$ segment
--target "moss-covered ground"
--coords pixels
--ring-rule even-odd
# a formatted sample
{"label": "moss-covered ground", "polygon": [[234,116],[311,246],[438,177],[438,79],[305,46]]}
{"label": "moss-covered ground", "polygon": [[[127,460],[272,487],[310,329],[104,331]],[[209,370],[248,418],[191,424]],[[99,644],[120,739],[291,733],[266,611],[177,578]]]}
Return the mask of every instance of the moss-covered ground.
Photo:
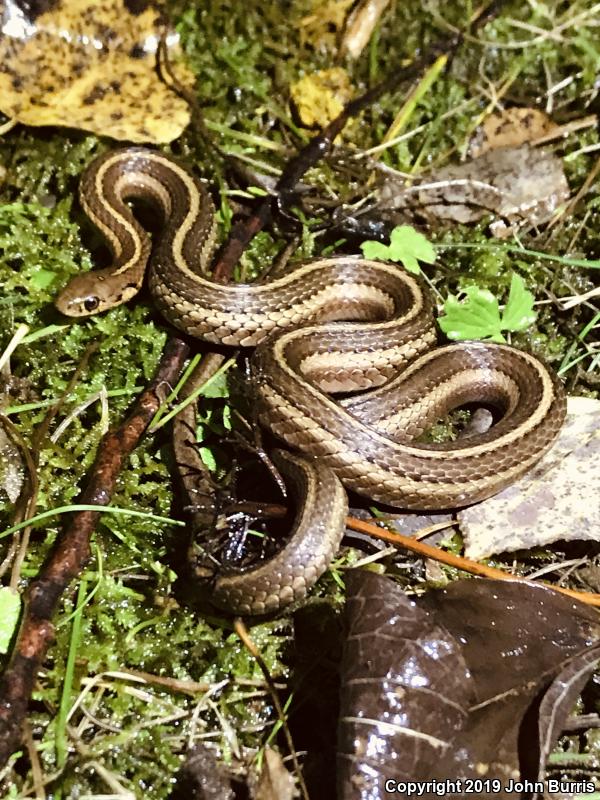
{"label": "moss-covered ground", "polygon": [[[209,741],[223,760],[240,774],[255,763],[266,741],[278,741],[276,718],[261,672],[225,619],[204,617],[178,598],[175,550],[186,547],[184,530],[152,518],[104,515],[93,539],[93,554],[80,586],[71,586],[57,617],[57,638],[40,675],[28,723],[47,797],[131,796],[157,800],[168,797],[188,743]],[[37,513],[74,503],[106,425],[116,425],[157,364],[168,330],[146,298],[84,321],[65,322],[52,307],[53,297],[72,275],[93,266],[89,248],[98,243],[76,200],[78,176],[93,156],[115,143],[68,129],[29,129],[18,126],[0,139],[0,162],[8,171],[0,195],[0,353],[21,322],[40,336],[18,347],[9,362],[20,387],[3,408],[25,442],[30,442],[48,407],[62,395],[89,346],[97,345],[53,426],[78,409],[56,441],[45,438],[39,448]],[[340,60],[333,49],[335,22],[314,15],[324,3],[196,0],[166,3],[181,35],[187,62],[194,72],[207,126],[224,151],[238,155],[255,172],[276,175],[285,159],[309,139],[289,107],[289,85],[304,74],[339,63],[346,68],[358,93],[422,52],[452,25],[463,28],[471,3],[393,2],[359,61]],[[453,162],[463,150],[477,120],[498,91],[504,103],[548,109],[556,122],[564,123],[599,111],[597,80],[600,52],[590,0],[509,2],[476,42],[466,40],[445,75],[439,77],[412,113],[405,132],[417,131],[384,152],[384,162],[406,173]],[[427,273],[443,297],[473,282],[505,300],[513,269],[519,272],[539,303],[537,323],[512,341],[530,346],[559,368],[569,390],[592,395],[598,382],[598,356],[589,349],[598,316],[591,302],[560,312],[553,298],[590,291],[597,282],[597,271],[492,248],[485,224],[430,232],[432,242],[481,244],[481,249],[445,250]],[[404,98],[399,94],[383,98],[351,124],[336,163],[321,163],[305,177],[322,199],[351,200],[360,195],[363,176],[349,156],[381,143]],[[112,505],[164,517],[174,513],[165,431],[142,441],[121,477]],[[571,212],[549,230],[521,235],[524,248],[580,259],[600,259],[600,189],[597,179]],[[167,150],[189,162],[214,186],[224,238],[239,189],[227,183],[223,165],[210,161],[195,134],[187,132]],[[599,156],[598,128],[592,125],[552,145],[563,158],[572,194],[581,188]],[[251,629],[274,680],[285,685],[291,666],[292,619],[286,616]],[[60,530],[60,518],[35,525],[18,584],[22,590],[36,572]],[[259,235],[242,261],[247,275],[266,267],[284,245],[280,228]],[[3,797],[33,797],[34,776],[25,747],[5,775]],[[329,242],[320,234],[327,204],[317,203],[316,219],[305,217],[297,251],[300,256],[318,255]],[[339,571],[323,579],[316,593],[339,605]],[[136,681],[135,671],[184,681],[175,688]],[[6,501],[1,515],[4,528],[12,523],[12,505]],[[210,409],[215,416],[228,400],[215,398]],[[410,578],[424,581],[418,561]],[[0,538],[0,561],[8,542]],[[351,552],[338,566],[357,558]]]}

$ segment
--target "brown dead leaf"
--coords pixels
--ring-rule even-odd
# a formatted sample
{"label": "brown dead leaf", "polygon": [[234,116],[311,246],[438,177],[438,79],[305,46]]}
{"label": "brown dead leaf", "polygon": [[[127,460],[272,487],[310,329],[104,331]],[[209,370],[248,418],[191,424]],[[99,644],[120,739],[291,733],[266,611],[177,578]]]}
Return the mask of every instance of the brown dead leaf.
{"label": "brown dead leaf", "polygon": [[[106,0],[102,4],[89,0],[63,0],[35,4],[39,13],[23,11],[16,3],[0,1],[0,12],[3,22],[0,34],[0,110],[11,118],[32,126],[58,125],[79,128],[117,139],[138,142],[166,143],[178,137],[190,120],[187,104],[158,78],[156,71],[156,48],[164,26],[159,10],[147,2],[142,3],[143,10],[136,14],[130,13],[124,0]],[[184,84],[191,82],[191,73],[179,66],[177,76]],[[169,42],[173,45],[178,38],[171,32]]]}
{"label": "brown dead leaf", "polygon": [[458,513],[460,528],[465,541],[465,554],[468,558],[479,559],[498,553],[540,547],[559,540],[600,540],[600,505],[597,500],[600,495],[600,401],[587,398],[569,398],[567,420],[555,445],[537,465],[519,481],[493,497]]}
{"label": "brown dead leaf", "polygon": [[475,158],[493,149],[505,147],[516,147],[526,143],[532,143],[548,135],[553,129],[557,127],[547,114],[535,108],[520,108],[514,107],[489,115],[475,134],[470,144],[470,156]]}
{"label": "brown dead leaf", "polygon": [[262,769],[256,785],[251,787],[251,794],[252,800],[293,800],[297,795],[293,776],[286,769],[278,752],[268,746],[265,751]]}
{"label": "brown dead leaf", "polygon": [[[585,678],[600,655],[600,614],[541,585],[476,579],[460,581],[411,601],[391,579],[358,569],[347,573],[346,619],[348,632],[341,668],[341,704],[338,741],[338,797],[342,800],[388,797],[437,797],[456,798],[468,796],[468,779],[490,781],[475,796],[489,799],[509,792],[515,799],[527,796],[511,782],[534,779],[542,774],[549,749],[553,747]],[[406,787],[409,782],[421,782],[421,788],[388,788],[386,780]]]}
{"label": "brown dead leaf", "polygon": [[[580,693],[588,680],[597,667],[600,654],[597,647],[593,646],[565,663],[541,701],[539,709],[538,752],[538,769],[537,782],[544,782],[546,778],[546,765],[567,717],[571,712]],[[570,792],[563,784],[563,793],[560,797],[581,797],[597,788],[591,780],[585,787],[580,784],[578,790],[572,784]],[[546,783],[548,792],[533,792],[531,800],[541,800],[546,797],[559,800],[559,790]]]}
{"label": "brown dead leaf", "polygon": [[476,222],[489,213],[497,217],[490,227],[491,233],[500,238],[505,238],[521,227],[530,228],[546,222],[570,195],[561,160],[549,151],[527,145],[516,147],[494,149],[469,162],[441,169],[408,187],[400,177],[387,175],[379,190],[379,203],[382,214],[399,224],[390,210],[403,209],[429,222],[450,221],[464,224]]}

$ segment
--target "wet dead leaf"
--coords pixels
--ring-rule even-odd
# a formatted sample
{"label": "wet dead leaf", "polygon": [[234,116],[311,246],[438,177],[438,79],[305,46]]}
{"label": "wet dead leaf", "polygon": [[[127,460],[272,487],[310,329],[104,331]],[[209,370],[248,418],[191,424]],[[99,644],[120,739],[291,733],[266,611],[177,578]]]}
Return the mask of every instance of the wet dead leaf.
{"label": "wet dead leaf", "polygon": [[0,422],[0,499],[6,498],[12,503],[16,503],[23,487],[24,475],[24,464],[19,449],[12,440]]}
{"label": "wet dead leaf", "polygon": [[[348,572],[346,618],[348,632],[341,668],[341,708],[338,741],[338,796],[343,800],[386,797],[385,781],[444,781],[444,798],[465,797],[466,779],[497,780],[502,787],[511,787],[511,781],[534,780],[542,773],[549,748],[553,747],[582,683],[575,677],[578,670],[586,675],[600,655],[600,615],[594,610],[540,585],[475,579],[455,582],[443,590],[432,591],[414,601],[406,597],[398,585],[386,577],[359,570]],[[477,797],[496,797],[504,792],[491,790],[476,791]],[[393,793],[398,797],[416,797],[415,789]],[[439,796],[432,784],[420,797]],[[511,797],[523,797],[521,791],[512,791]],[[558,688],[561,684],[568,687],[563,696]]]}
{"label": "wet dead leaf", "polygon": [[600,496],[600,401],[587,398],[569,398],[567,418],[557,442],[541,461],[519,481],[492,498],[459,512],[458,517],[465,544],[465,556],[478,559],[494,554],[543,546],[559,540],[600,540],[600,505],[589,500]]}
{"label": "wet dead leaf", "polygon": [[[570,195],[561,160],[549,151],[524,145],[519,147],[494,149],[466,163],[442,169],[411,186],[406,186],[403,180],[395,176],[387,176],[379,190],[380,209],[389,217],[389,210],[402,209],[424,219],[431,224],[442,221],[472,223],[491,213],[497,218],[489,228],[495,237],[504,238],[520,228],[531,228],[546,222]],[[391,221],[399,222],[392,214]]]}
{"label": "wet dead leaf", "polygon": [[[32,4],[0,2],[2,24],[0,35],[0,110],[11,118],[31,126],[56,125],[79,128],[117,139],[138,142],[167,143],[180,135],[190,119],[187,104],[158,78],[156,70],[156,48],[164,26],[157,8],[144,1],[138,4],[141,10],[131,14],[124,0],[105,0],[101,4],[90,0],[42,0],[31,10]],[[191,73],[179,66],[177,76],[184,83],[191,82]],[[167,41],[173,49],[177,41],[177,36],[171,32]]]}
{"label": "wet dead leaf", "polygon": [[346,71],[338,66],[306,75],[290,87],[291,97],[302,124],[308,127],[323,127],[340,114],[344,106],[350,99],[352,95],[352,88]]}
{"label": "wet dead leaf", "polygon": [[516,147],[526,143],[532,143],[547,136],[557,127],[547,114],[535,108],[516,108],[511,108],[489,115],[475,134],[470,144],[470,155],[475,158],[491,150],[503,147]]}
{"label": "wet dead leaf", "polygon": [[255,786],[250,788],[252,800],[292,800],[297,796],[294,779],[285,767],[279,753],[268,746],[265,751],[262,770]]}

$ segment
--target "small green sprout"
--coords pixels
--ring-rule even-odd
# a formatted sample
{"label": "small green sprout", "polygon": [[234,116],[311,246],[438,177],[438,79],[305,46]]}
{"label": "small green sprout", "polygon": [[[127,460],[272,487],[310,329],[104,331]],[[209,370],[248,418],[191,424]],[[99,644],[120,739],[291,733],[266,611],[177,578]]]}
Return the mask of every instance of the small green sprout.
{"label": "small green sprout", "polygon": [[526,329],[537,317],[533,309],[534,297],[526,288],[523,280],[518,274],[513,274],[507,303],[501,314],[497,299],[487,290],[474,286],[467,287],[464,291],[467,299],[460,301],[456,296],[450,295],[444,305],[445,315],[438,319],[440,327],[450,340],[477,339],[484,339],[502,344],[506,340],[500,331],[518,331]]}
{"label": "small green sprout", "polygon": [[418,275],[421,271],[418,261],[422,261],[429,264],[435,263],[436,255],[435,249],[425,236],[409,225],[402,225],[394,228],[390,236],[390,245],[385,245],[376,241],[366,241],[360,245],[365,258],[370,259],[390,260],[401,263],[407,271]]}

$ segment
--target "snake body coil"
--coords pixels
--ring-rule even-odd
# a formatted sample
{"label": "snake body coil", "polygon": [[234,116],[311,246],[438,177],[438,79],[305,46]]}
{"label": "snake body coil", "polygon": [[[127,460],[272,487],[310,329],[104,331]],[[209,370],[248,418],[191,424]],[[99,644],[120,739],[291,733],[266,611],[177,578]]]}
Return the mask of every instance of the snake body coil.
{"label": "snake body coil", "polygon": [[[338,482],[376,501],[410,509],[456,508],[486,498],[520,477],[550,448],[565,418],[565,396],[556,375],[534,356],[505,345],[471,342],[436,348],[431,299],[421,282],[395,265],[346,256],[305,262],[288,274],[263,285],[219,285],[205,276],[215,241],[214,207],[203,185],[184,168],[160,154],[137,147],[102,155],[88,169],[81,185],[82,206],[110,242],[114,258],[113,267],[76,277],[57,299],[58,309],[73,317],[99,311],[129,299],[140,286],[149,252],[148,236],[134,218],[124,200],[141,197],[154,204],[163,216],[164,226],[152,254],[149,279],[151,292],[161,312],[177,328],[207,341],[236,346],[258,346],[252,359],[261,421],[290,446],[313,458],[279,457],[283,468],[313,501],[298,516],[287,550],[262,566],[258,583],[256,570],[217,578],[214,587],[216,601],[240,613],[263,613],[302,596],[328,565],[322,546],[316,557],[314,530],[329,543],[324,551],[333,554],[342,536],[345,505],[336,499],[324,526],[319,519],[325,492],[339,498]],[[415,439],[449,410],[469,402],[493,404],[503,416],[488,432],[441,445],[417,443]],[[336,402],[329,394],[363,392]]]}

